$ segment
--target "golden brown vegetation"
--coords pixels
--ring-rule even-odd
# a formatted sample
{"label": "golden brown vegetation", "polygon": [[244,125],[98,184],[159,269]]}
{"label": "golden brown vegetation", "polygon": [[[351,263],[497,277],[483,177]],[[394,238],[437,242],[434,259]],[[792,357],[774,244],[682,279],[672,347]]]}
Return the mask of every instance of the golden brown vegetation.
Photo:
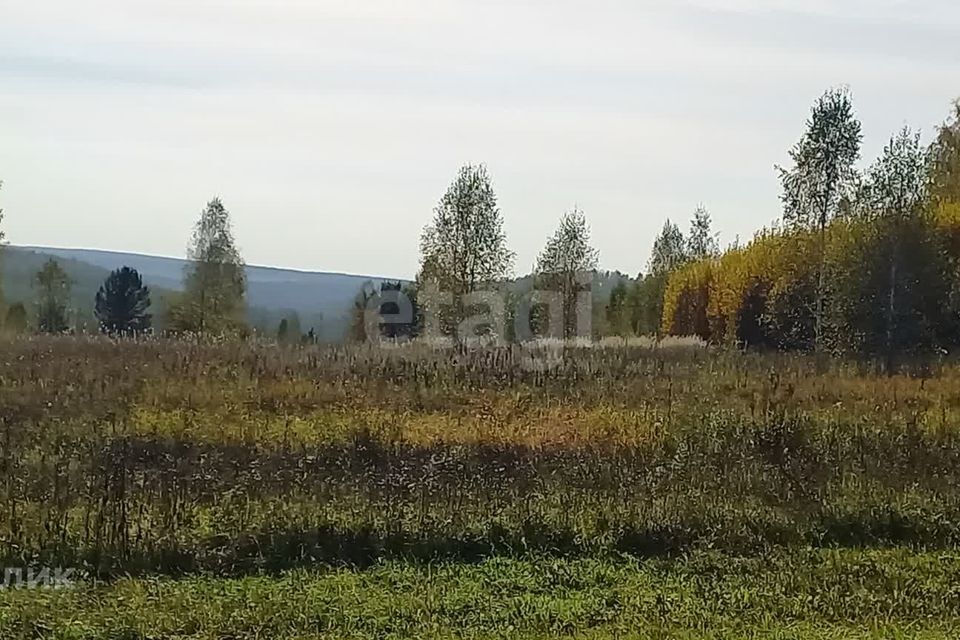
{"label": "golden brown vegetation", "polygon": [[863,365],[836,363],[822,374],[800,356],[761,356],[678,348],[567,349],[551,369],[531,371],[518,348],[447,351],[317,347],[286,349],[239,344],[208,345],[163,341],[126,342],[49,338],[0,345],[0,552],[11,567],[42,561],[80,564],[92,573],[274,570],[318,561],[362,565],[387,557],[471,559],[532,551],[573,555],[615,551],[650,557],[702,546],[742,552],[774,546],[919,544],[936,547],[960,544],[959,464],[960,369],[942,364],[889,378]]}

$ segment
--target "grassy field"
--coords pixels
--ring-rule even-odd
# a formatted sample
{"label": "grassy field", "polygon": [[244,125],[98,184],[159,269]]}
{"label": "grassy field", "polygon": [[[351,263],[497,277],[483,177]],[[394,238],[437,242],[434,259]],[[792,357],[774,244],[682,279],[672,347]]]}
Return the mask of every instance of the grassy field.
{"label": "grassy field", "polygon": [[4,596],[0,610],[0,634],[6,638],[281,638],[549,638],[558,636],[596,638],[841,638],[952,638],[960,627],[960,555],[899,551],[808,551],[744,558],[701,552],[677,560],[593,559],[491,559],[475,565],[389,563],[365,570],[297,571],[275,577],[160,579],[124,579],[111,584],[51,592],[12,592]]}
{"label": "grassy field", "polygon": [[62,338],[0,343],[0,567],[74,566],[85,579],[72,590],[0,590],[0,637],[164,638],[169,637],[621,637],[950,637],[957,619],[960,530],[960,367],[926,362],[895,376],[880,376],[870,365],[836,362],[821,366],[803,357],[713,352],[680,343],[671,347],[543,348],[536,359],[514,347],[441,352],[423,348],[281,348],[241,344],[204,345],[159,341],[132,343]]}

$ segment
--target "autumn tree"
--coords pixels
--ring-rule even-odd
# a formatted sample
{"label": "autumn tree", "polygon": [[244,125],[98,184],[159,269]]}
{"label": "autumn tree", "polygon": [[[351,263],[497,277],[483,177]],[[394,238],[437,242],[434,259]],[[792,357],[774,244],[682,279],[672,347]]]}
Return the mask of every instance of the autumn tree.
{"label": "autumn tree", "polygon": [[149,288],[145,286],[139,273],[134,269],[124,266],[110,274],[98,291],[95,300],[95,315],[103,332],[113,335],[133,334],[146,332],[151,328],[152,318],[148,311],[151,304]]}
{"label": "autumn tree", "polygon": [[592,310],[589,304],[581,310],[581,294],[585,287],[591,286],[593,273],[597,269],[599,254],[590,244],[590,231],[584,213],[577,208],[562,216],[558,227],[539,256],[536,264],[537,288],[558,295],[564,338],[576,337],[582,328],[578,311],[588,317]]}
{"label": "autumn tree", "polygon": [[72,283],[67,274],[55,259],[49,258],[35,276],[35,284],[38,290],[37,311],[37,327],[40,332],[53,334],[68,331],[68,307]]}
{"label": "autumn tree", "polygon": [[778,167],[783,190],[784,220],[788,226],[817,230],[819,240],[819,256],[817,272],[815,310],[815,350],[820,351],[823,335],[826,288],[826,230],[829,223],[850,199],[856,190],[858,179],[855,164],[859,158],[862,137],[861,125],[854,112],[851,96],[846,89],[834,89],[826,92],[814,105],[804,133],[800,140],[789,152],[792,166],[787,169]]}
{"label": "autumn tree", "polygon": [[930,147],[929,162],[929,194],[936,204],[960,203],[960,99],[954,105],[954,114],[938,130],[936,138]]}
{"label": "autumn tree", "polygon": [[242,326],[245,307],[246,279],[244,263],[234,241],[230,216],[219,198],[214,198],[207,206],[195,226],[188,252],[188,264],[185,269],[184,292],[171,308],[171,326],[174,330],[195,332],[200,335],[218,335],[235,332]]}
{"label": "autumn tree", "polygon": [[451,333],[465,316],[464,297],[511,276],[514,254],[507,247],[502,218],[488,172],[484,166],[467,165],[463,167],[435,209],[433,221],[423,230],[420,243],[421,267],[418,282],[426,288],[436,288],[441,298],[421,300],[431,314],[439,313],[441,305],[446,305],[450,311],[442,324],[443,333]]}

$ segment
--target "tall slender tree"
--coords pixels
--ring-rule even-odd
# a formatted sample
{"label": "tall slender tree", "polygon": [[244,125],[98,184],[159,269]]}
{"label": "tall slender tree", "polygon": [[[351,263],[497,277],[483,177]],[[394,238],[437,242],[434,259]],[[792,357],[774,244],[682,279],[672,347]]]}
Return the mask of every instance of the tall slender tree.
{"label": "tall slender tree", "polygon": [[196,332],[201,335],[217,335],[235,332],[242,327],[245,308],[246,280],[244,263],[235,243],[230,216],[219,198],[214,198],[208,204],[195,226],[188,252],[189,262],[185,270],[184,291],[180,299],[172,305],[170,326],[175,330]]}
{"label": "tall slender tree", "polygon": [[871,211],[880,218],[877,222],[883,243],[879,252],[887,267],[886,290],[883,301],[884,348],[888,370],[892,371],[896,352],[904,347],[902,343],[904,321],[911,323],[909,310],[905,316],[901,299],[908,295],[912,298],[908,306],[920,309],[918,291],[912,291],[911,277],[904,277],[905,272],[914,271],[913,276],[917,275],[914,269],[905,269],[904,263],[910,260],[904,254],[904,247],[919,230],[916,224],[926,205],[927,194],[925,153],[920,143],[920,135],[906,127],[890,139],[880,158],[871,168],[868,175],[867,190]]}
{"label": "tall slender tree", "polygon": [[152,318],[148,311],[151,304],[149,288],[145,286],[139,273],[135,269],[125,266],[110,274],[98,291],[95,300],[95,315],[100,324],[101,331],[113,335],[126,335],[146,332],[151,328]]}
{"label": "tall slender tree", "polygon": [[47,333],[62,333],[68,330],[68,308],[72,282],[58,262],[51,257],[38,272],[35,277],[35,283],[38,289],[37,312],[37,327],[40,332]]}
{"label": "tall slender tree", "polygon": [[666,287],[669,275],[689,261],[687,241],[679,227],[668,219],[654,242],[648,267],[648,274],[644,277],[639,277],[633,295],[635,314],[634,326],[637,333],[660,333]]}
{"label": "tall slender tree", "polygon": [[574,337],[578,331],[578,311],[590,315],[591,309],[578,310],[578,298],[584,288],[592,284],[593,274],[597,268],[599,257],[598,251],[590,245],[590,231],[585,216],[581,210],[575,208],[562,216],[558,227],[553,236],[549,238],[545,247],[538,258],[536,268],[538,288],[557,294],[561,305],[564,338]]}
{"label": "tall slender tree", "polygon": [[[451,296],[452,312],[445,319],[443,328],[448,334],[464,317],[463,297],[510,277],[515,255],[508,249],[501,215],[487,169],[483,165],[477,166],[468,165],[463,167],[436,207],[433,220],[423,231],[420,244],[421,258],[420,283],[435,287],[446,296]],[[420,301],[431,314],[439,313],[438,301],[426,299]]]}
{"label": "tall slender tree", "polygon": [[690,230],[687,240],[687,256],[693,260],[700,260],[717,256],[719,252],[719,243],[716,235],[712,230],[712,221],[709,212],[703,205],[698,205],[690,224]]}
{"label": "tall slender tree", "polygon": [[812,109],[805,133],[789,153],[792,163],[789,169],[778,167],[783,188],[784,220],[788,225],[818,230],[819,239],[819,258],[816,289],[815,350],[820,351],[822,347],[826,290],[826,229],[828,224],[851,198],[855,192],[859,177],[854,165],[859,158],[862,138],[861,125],[854,112],[851,96],[847,89],[832,89],[823,94]]}
{"label": "tall slender tree", "polygon": [[667,219],[660,234],[655,239],[648,268],[649,274],[653,276],[665,276],[684,264],[689,258],[687,250],[687,243],[681,230],[675,223]]}
{"label": "tall slender tree", "polygon": [[629,312],[629,303],[630,291],[627,285],[628,280],[620,279],[613,288],[605,311],[606,317],[607,329],[611,335],[625,336],[629,334],[631,327]]}

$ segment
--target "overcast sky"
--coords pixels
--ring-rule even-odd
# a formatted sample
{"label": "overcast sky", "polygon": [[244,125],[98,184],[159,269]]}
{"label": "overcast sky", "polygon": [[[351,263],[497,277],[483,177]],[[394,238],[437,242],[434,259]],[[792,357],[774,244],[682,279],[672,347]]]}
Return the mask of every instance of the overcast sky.
{"label": "overcast sky", "polygon": [[710,209],[724,243],[749,236],[779,215],[778,182],[773,168],[799,136],[813,100],[829,86],[849,84],[865,131],[865,162],[876,155],[892,132],[907,123],[930,134],[960,94],[960,5],[954,0],[582,0],[474,0],[154,1],[0,0],[0,204],[11,243],[110,249],[183,257],[190,229],[207,200],[219,194],[233,215],[237,240],[248,263],[410,278],[417,271],[419,234],[460,164],[484,162],[490,168],[519,272],[527,272],[561,214],[575,205],[586,211],[603,267],[635,274],[646,266],[651,241],[667,217],[685,223],[700,201]]}

